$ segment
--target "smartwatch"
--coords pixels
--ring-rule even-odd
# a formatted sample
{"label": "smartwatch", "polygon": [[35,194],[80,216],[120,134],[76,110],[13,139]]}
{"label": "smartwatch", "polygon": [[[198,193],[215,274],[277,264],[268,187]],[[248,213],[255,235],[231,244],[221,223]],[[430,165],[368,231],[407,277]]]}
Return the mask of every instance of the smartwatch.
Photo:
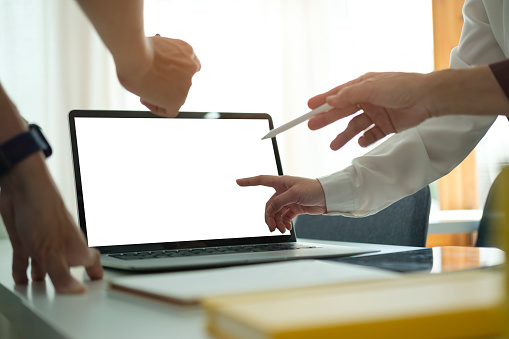
{"label": "smartwatch", "polygon": [[28,126],[29,130],[9,140],[0,146],[0,176],[7,174],[15,165],[30,155],[39,151],[43,151],[47,159],[52,154],[52,150],[49,144],[43,134],[40,127],[34,124]]}

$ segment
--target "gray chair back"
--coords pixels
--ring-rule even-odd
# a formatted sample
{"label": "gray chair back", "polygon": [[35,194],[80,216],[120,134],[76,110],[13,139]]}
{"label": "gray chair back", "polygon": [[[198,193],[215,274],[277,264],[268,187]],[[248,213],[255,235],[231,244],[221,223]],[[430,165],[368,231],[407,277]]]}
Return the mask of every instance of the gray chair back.
{"label": "gray chair back", "polygon": [[430,190],[428,185],[419,191],[396,202],[376,214],[367,217],[353,218],[341,216],[317,215],[299,215],[294,222],[294,226],[297,237],[322,240],[371,243],[393,245],[425,247],[426,243],[431,202]]}

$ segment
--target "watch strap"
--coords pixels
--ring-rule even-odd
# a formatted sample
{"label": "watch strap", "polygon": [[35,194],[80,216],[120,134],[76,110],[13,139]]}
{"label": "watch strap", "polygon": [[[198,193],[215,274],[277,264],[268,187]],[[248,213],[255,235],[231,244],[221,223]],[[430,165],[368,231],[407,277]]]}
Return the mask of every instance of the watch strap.
{"label": "watch strap", "polygon": [[47,158],[52,154],[52,150],[49,144],[44,137],[39,127],[35,124],[31,124],[28,131],[16,136],[0,146],[0,176],[9,172],[12,168],[14,166],[25,158],[34,153],[42,150]]}

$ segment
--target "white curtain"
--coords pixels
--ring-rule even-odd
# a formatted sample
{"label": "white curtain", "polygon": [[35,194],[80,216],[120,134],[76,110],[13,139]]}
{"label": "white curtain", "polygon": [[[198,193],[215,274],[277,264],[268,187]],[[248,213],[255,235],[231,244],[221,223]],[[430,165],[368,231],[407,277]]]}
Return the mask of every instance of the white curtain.
{"label": "white curtain", "polygon": [[[146,33],[150,35],[159,34],[189,41],[202,63],[202,69],[196,76],[187,101],[181,110],[194,111],[266,112],[273,116],[276,126],[308,111],[307,100],[313,96],[369,71],[405,71],[430,72],[433,66],[431,1],[425,0],[242,0],[145,0]],[[123,90],[118,83],[111,58],[89,23],[73,0],[3,0],[0,4],[0,80],[24,117],[42,126],[54,149],[54,154],[47,162],[71,212],[76,212],[73,173],[68,134],[67,113],[74,109],[144,109],[136,97]],[[329,150],[329,142],[347,123],[338,123],[319,132],[310,132],[304,123],[279,137],[284,173],[312,177],[328,174],[349,164],[352,158],[366,152],[353,141],[337,153]]]}
{"label": "white curtain", "polygon": [[75,2],[68,0],[8,0],[0,2],[0,81],[24,117],[31,122],[39,124],[43,129],[54,151],[47,163],[70,211],[76,215],[73,175],[67,119],[67,113],[73,109],[103,109],[125,107],[126,100],[116,78],[112,61],[98,37]]}

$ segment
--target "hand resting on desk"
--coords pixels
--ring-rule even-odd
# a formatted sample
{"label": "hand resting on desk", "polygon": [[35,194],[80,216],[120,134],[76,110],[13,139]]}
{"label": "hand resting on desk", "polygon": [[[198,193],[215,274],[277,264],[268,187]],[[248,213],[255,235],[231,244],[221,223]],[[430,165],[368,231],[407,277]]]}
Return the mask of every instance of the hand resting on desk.
{"label": "hand resting on desk", "polygon": [[[86,290],[85,286],[73,278],[70,273],[70,267],[84,265],[91,279],[102,279],[103,273],[97,250],[88,248],[82,233],[76,225],[66,208],[48,172],[41,154],[34,154],[15,167],[12,172],[1,178],[0,205],[0,211],[10,238],[13,250],[12,274],[16,284],[28,284],[27,271],[30,258],[31,268],[31,276],[34,281],[43,281],[48,273],[58,293],[80,293]],[[33,167],[41,169],[34,171]]]}

